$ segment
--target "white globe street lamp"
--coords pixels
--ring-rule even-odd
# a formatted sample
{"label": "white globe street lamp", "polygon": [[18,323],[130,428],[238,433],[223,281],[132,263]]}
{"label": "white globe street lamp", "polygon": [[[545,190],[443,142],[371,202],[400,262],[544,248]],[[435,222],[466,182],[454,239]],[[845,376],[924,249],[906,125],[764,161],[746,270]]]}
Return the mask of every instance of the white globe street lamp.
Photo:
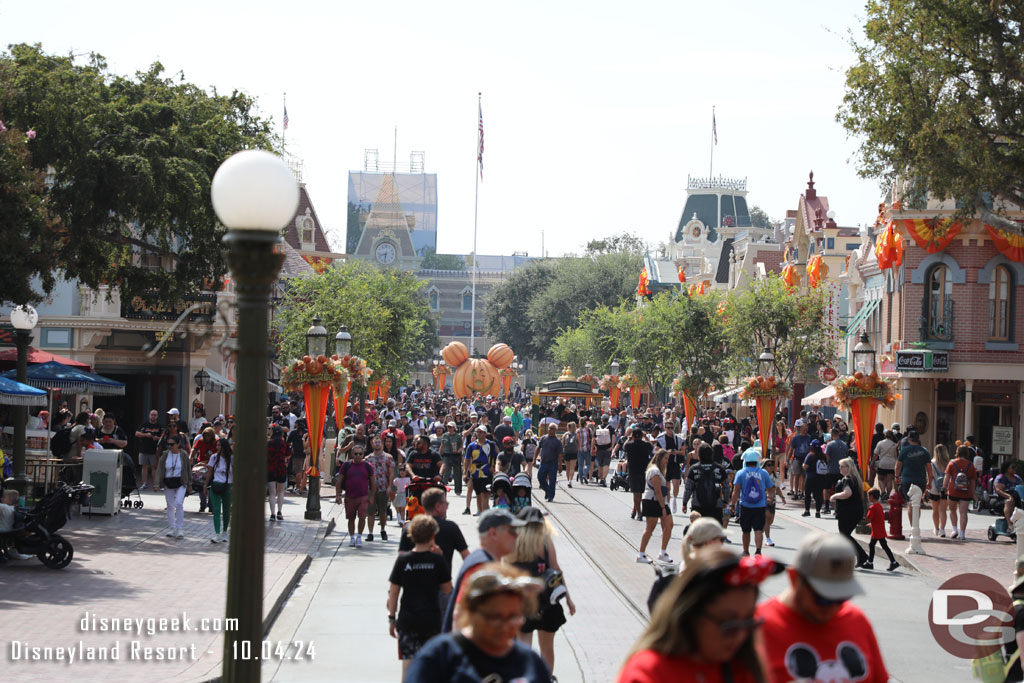
{"label": "white globe street lamp", "polygon": [[[27,350],[31,333],[38,321],[38,313],[31,305],[23,304],[15,307],[10,314],[11,323],[15,330],[15,340],[17,352],[16,381],[25,384],[27,379]],[[12,487],[19,492],[19,496],[24,496],[29,488],[29,480],[27,476],[25,458],[27,414],[27,406],[13,406],[14,420],[14,454]]]}

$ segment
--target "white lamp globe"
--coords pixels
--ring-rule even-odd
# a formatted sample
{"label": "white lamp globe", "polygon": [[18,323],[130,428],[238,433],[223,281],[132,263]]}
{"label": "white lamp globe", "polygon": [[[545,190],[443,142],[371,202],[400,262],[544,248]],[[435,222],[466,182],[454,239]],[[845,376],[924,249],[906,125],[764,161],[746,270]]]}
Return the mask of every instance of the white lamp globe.
{"label": "white lamp globe", "polygon": [[11,323],[14,328],[20,330],[30,330],[34,328],[38,321],[38,312],[30,305],[25,304],[14,307],[10,315]]}
{"label": "white lamp globe", "polygon": [[298,206],[299,192],[297,181],[292,171],[279,156],[263,150],[247,150],[231,155],[218,169],[211,183],[211,196],[214,209],[221,222],[230,230],[280,231],[294,216]]}

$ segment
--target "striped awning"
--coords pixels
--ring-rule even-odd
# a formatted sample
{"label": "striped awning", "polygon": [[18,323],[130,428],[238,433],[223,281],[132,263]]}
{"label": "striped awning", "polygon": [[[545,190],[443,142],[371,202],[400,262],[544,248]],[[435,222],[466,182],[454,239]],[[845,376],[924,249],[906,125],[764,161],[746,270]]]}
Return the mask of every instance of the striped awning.
{"label": "striped awning", "polygon": [[881,299],[875,299],[864,303],[850,321],[848,322],[844,338],[848,338],[849,336],[858,334],[863,325],[865,320],[869,316],[877,309],[881,302]]}

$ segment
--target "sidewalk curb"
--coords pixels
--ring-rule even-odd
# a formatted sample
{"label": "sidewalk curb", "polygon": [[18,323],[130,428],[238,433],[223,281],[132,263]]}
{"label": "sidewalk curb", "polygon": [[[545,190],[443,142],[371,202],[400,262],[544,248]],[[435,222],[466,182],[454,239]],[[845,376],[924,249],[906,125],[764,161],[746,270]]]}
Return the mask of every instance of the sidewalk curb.
{"label": "sidewalk curb", "polygon": [[[894,556],[902,567],[920,574],[928,574],[918,564],[905,553],[892,550]],[[807,528],[817,531],[824,531],[813,524],[805,522],[797,515],[786,514],[785,516],[795,523]],[[867,552],[869,548],[869,542],[862,539],[855,534],[852,538]],[[787,510],[778,510],[778,512],[790,512]]]}

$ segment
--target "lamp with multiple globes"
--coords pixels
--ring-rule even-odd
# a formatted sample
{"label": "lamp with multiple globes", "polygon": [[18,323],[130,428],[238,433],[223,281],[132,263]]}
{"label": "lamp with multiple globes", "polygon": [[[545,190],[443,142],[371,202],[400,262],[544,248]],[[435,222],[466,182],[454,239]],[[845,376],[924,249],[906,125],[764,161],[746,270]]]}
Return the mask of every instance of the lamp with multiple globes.
{"label": "lamp with multiple globes", "polygon": [[[38,321],[38,312],[30,305],[25,304],[14,307],[10,315],[11,323],[15,331],[15,340],[17,352],[16,380],[24,384],[27,380],[27,351],[31,333]],[[14,421],[14,449],[13,478],[10,484],[23,497],[27,491],[30,483],[27,475],[25,453],[26,444],[27,406],[12,406]]]}

